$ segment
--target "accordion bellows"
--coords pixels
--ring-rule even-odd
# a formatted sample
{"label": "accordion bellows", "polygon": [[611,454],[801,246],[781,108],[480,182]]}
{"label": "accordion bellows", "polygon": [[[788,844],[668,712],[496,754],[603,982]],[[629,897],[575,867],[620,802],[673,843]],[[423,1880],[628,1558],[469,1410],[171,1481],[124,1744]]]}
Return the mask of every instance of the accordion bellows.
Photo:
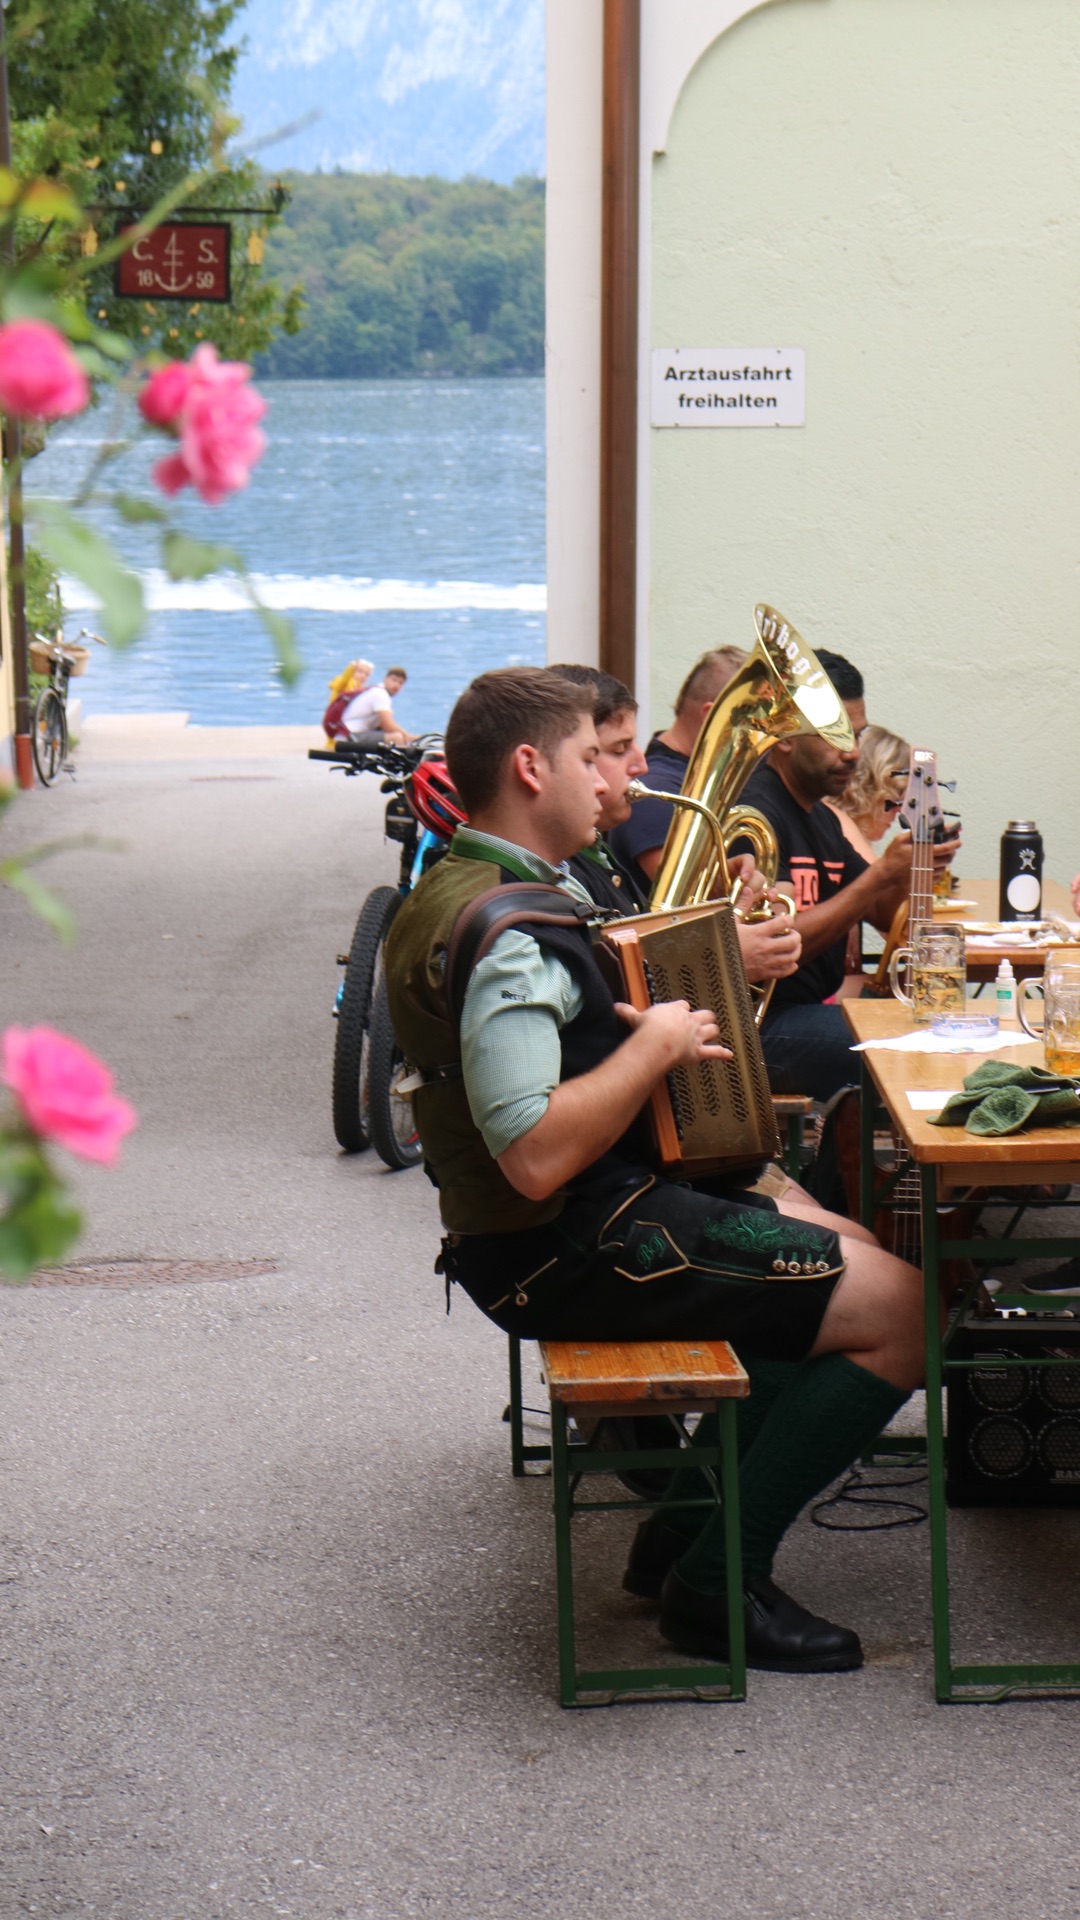
{"label": "accordion bellows", "polygon": [[735,1170],[775,1156],[779,1148],[771,1095],[731,905],[722,901],[628,917],[600,925],[595,934],[597,960],[616,996],[643,1010],[655,1003],[684,999],[694,1008],[708,1007],[715,1014],[721,1043],[733,1051],[731,1061],[708,1061],[674,1070],[650,1097],[650,1118],[660,1170],[685,1177]]}

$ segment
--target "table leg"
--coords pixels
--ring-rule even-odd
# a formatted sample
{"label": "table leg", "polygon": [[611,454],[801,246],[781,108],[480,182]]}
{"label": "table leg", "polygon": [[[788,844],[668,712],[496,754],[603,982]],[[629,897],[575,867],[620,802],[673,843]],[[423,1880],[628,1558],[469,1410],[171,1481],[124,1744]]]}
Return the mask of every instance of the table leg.
{"label": "table leg", "polygon": [[935,1691],[939,1702],[952,1699],[952,1679],[942,1387],[942,1342],[939,1273],[937,1170],[933,1165],[921,1168],[921,1198],[924,1277],[926,1428]]}
{"label": "table leg", "polygon": [[874,1123],[878,1100],[877,1092],[870,1073],[866,1054],[860,1057],[861,1067],[860,1120],[861,1141],[860,1152],[860,1223],[872,1232],[874,1223]]}

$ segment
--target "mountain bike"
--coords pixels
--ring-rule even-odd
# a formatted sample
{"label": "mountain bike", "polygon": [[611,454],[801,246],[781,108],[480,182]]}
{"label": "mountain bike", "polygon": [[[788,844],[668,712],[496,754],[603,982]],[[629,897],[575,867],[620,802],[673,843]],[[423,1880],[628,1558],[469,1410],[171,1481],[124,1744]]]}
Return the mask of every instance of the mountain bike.
{"label": "mountain bike", "polygon": [[399,905],[419,879],[445,851],[458,820],[445,796],[453,795],[439,754],[440,736],[426,736],[406,747],[361,748],[339,741],[333,749],[310,749],[308,758],[330,763],[352,777],[368,771],[379,775],[388,798],[384,822],[385,837],[401,846],[398,884],[376,886],[361,906],[349,952],[337,956],[345,970],[334,1008],[337,1021],[332,1080],[332,1112],[335,1137],[345,1152],[359,1152],[372,1145],[389,1168],[404,1169],[419,1163],[422,1151],[413,1121],[411,1101],[396,1090],[408,1072],[390,1018],[382,961],[384,944]]}

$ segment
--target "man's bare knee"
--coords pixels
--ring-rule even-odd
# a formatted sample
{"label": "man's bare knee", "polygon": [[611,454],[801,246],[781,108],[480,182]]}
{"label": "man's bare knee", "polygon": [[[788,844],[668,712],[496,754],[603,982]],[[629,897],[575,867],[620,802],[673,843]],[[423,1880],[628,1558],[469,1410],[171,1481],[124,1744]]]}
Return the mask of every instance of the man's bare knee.
{"label": "man's bare knee", "polygon": [[923,1370],[922,1279],[917,1270],[877,1247],[849,1239],[844,1246],[847,1267],[828,1304],[813,1353],[839,1352],[902,1389],[912,1390],[921,1382]]}

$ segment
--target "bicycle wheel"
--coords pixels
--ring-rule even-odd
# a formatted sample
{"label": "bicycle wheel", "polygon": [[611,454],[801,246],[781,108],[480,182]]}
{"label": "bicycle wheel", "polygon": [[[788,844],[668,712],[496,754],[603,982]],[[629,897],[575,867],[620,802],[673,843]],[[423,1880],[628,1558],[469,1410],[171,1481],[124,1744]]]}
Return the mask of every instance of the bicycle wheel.
{"label": "bicycle wheel", "polygon": [[383,886],[374,889],[365,901],[357,921],[342,988],[335,1038],[332,1091],[333,1128],[338,1144],[347,1152],[361,1151],[370,1144],[367,1120],[367,1076],[368,1036],[373,984],[379,952],[401,898],[393,887]]}
{"label": "bicycle wheel", "polygon": [[368,1097],[368,1119],[371,1142],[388,1167],[401,1170],[417,1165],[422,1157],[422,1148],[415,1126],[411,1099],[397,1093],[397,1085],[406,1075],[407,1069],[391,1023],[385,977],[380,975],[375,988],[370,1021],[370,1051]]}
{"label": "bicycle wheel", "polygon": [[34,709],[31,731],[33,757],[39,777],[45,786],[52,784],[67,758],[68,740],[66,717],[63,703],[55,690],[49,686],[39,696]]}

